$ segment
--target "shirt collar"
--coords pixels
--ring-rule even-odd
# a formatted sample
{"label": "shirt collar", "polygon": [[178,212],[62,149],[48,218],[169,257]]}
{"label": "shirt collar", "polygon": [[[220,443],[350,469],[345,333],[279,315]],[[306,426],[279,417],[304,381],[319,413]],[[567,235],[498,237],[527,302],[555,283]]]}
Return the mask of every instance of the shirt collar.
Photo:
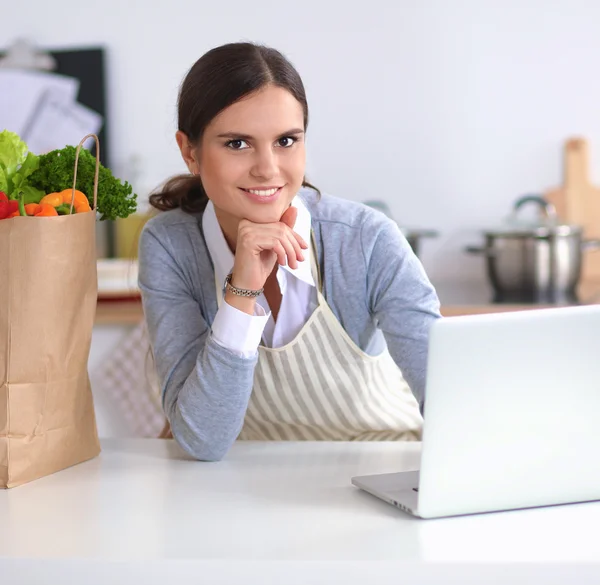
{"label": "shirt collar", "polygon": [[[230,250],[217,219],[213,203],[209,200],[202,217],[202,225],[208,249],[215,271],[215,276],[220,287],[224,282],[225,278],[231,271],[234,263],[234,255]],[[308,250],[303,250],[305,260],[298,263],[298,268],[294,270],[287,265],[279,267],[295,277],[312,286],[316,286],[311,269],[312,256],[310,252],[311,248],[311,219],[310,212],[297,194],[290,204],[298,209],[298,213],[294,229],[304,240],[309,246]]]}

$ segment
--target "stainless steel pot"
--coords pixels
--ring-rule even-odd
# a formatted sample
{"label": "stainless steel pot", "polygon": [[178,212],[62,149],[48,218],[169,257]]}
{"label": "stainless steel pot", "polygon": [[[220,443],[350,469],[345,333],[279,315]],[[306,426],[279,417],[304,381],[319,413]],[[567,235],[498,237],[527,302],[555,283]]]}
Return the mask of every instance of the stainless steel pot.
{"label": "stainless steel pot", "polygon": [[[581,276],[582,254],[585,250],[600,248],[600,240],[583,240],[581,226],[562,224],[558,221],[555,208],[542,197],[528,195],[516,200],[513,211],[513,221],[503,228],[484,231],[485,245],[481,247],[468,246],[466,252],[483,255],[486,259],[487,273],[494,291],[494,302],[512,302],[566,304],[577,303],[576,289]],[[535,203],[543,211],[544,219],[535,226],[516,222],[519,210],[528,203]]]}

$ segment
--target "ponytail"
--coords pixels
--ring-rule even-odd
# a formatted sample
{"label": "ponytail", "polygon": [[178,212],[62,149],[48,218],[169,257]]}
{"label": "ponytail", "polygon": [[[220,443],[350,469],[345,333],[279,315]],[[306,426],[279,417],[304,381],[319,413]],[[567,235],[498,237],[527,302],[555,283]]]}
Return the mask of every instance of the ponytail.
{"label": "ponytail", "polygon": [[166,211],[179,208],[188,213],[203,212],[209,200],[207,196],[199,176],[193,175],[178,175],[168,180],[162,188],[160,192],[150,195],[149,200],[150,205],[160,211]]}

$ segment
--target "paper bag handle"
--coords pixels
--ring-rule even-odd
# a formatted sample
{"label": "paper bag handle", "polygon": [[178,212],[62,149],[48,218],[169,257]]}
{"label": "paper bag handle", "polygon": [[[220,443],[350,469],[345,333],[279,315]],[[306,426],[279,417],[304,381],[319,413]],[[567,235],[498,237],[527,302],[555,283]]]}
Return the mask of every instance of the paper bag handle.
{"label": "paper bag handle", "polygon": [[100,162],[99,158],[100,148],[98,136],[94,134],[88,134],[82,139],[77,147],[74,168],[74,176],[72,190],[72,197],[70,209],[70,213],[72,214],[73,210],[76,186],[78,164],[79,154],[82,147],[86,140],[91,137],[94,138],[96,145],[96,160],[93,193],[93,205],[92,209],[96,211],[97,205],[98,179],[99,177],[99,166]]}

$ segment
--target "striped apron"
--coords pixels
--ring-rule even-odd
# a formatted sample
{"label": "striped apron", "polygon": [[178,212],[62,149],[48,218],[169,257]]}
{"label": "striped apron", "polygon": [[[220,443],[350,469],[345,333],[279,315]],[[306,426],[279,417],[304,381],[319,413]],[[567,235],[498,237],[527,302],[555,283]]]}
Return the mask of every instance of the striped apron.
{"label": "striped apron", "polygon": [[[242,430],[238,438],[242,440],[320,440],[347,441],[370,440],[421,440],[422,420],[417,402],[388,350],[377,356],[369,356],[354,343],[337,319],[323,296],[314,238],[312,233],[311,255],[313,276],[318,285],[318,306],[295,338],[287,344],[278,348],[258,347],[259,358],[255,371],[252,391]],[[216,282],[218,303],[222,302],[223,293]]]}

